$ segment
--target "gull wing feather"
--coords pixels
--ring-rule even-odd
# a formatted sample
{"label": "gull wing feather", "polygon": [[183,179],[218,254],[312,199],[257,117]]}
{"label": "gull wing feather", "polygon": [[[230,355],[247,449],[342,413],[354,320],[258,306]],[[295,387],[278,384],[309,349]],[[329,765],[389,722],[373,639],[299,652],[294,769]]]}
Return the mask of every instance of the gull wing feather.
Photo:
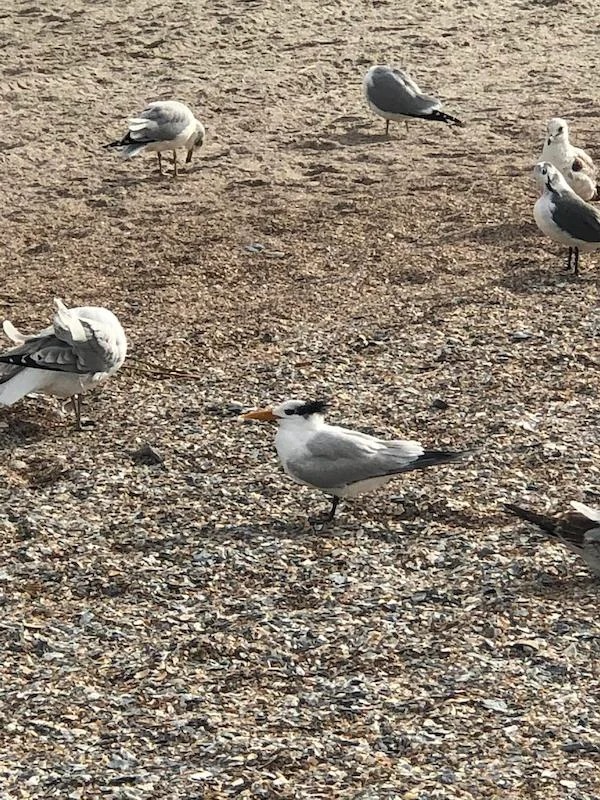
{"label": "gull wing feather", "polygon": [[331,426],[328,430],[320,431],[306,443],[306,450],[294,456],[286,463],[290,473],[302,481],[321,488],[332,488],[341,487],[368,479],[397,473],[410,469],[410,465],[424,452],[422,447],[418,442],[408,441],[386,441],[364,434],[358,433],[339,427]]}
{"label": "gull wing feather", "polygon": [[140,115],[129,120],[129,135],[132,140],[141,143],[148,143],[158,141],[171,141],[181,134],[190,123],[193,117],[192,112],[182,104],[171,101],[156,101],[148,105]]}
{"label": "gull wing feather", "polygon": [[417,86],[410,78],[407,82],[405,74],[398,70],[387,69],[375,72],[365,86],[368,100],[377,108],[386,113],[408,116],[423,116],[441,107],[441,102],[436,98],[420,93]]}

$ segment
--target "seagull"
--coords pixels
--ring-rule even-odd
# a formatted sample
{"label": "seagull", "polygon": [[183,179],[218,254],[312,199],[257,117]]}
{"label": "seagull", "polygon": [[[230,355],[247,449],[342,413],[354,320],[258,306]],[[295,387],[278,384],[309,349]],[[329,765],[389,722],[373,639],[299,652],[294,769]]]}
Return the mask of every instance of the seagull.
{"label": "seagull", "polygon": [[561,118],[551,118],[547,124],[547,132],[543,148],[541,160],[548,162],[561,171],[568,184],[579,197],[586,201],[593,199],[599,193],[597,169],[592,159],[585,151],[570,144],[569,139],[569,131],[567,122]]}
{"label": "seagull", "polygon": [[323,400],[309,401],[290,399],[272,408],[254,410],[241,415],[244,420],[274,421],[278,423],[275,446],[284,470],[295,482],[307,485],[333,496],[328,521],[332,521],[341,498],[352,497],[381,487],[401,473],[458,460],[465,452],[437,451],[425,451],[419,442],[408,440],[386,440],[342,427],[327,424],[323,413],[328,405]]}
{"label": "seagull", "polygon": [[600,212],[593,206],[585,202],[572,190],[559,170],[548,162],[539,162],[534,169],[534,175],[542,194],[535,204],[533,212],[534,218],[540,230],[550,238],[569,247],[567,270],[571,269],[572,261],[574,274],[579,275],[579,251],[590,252],[600,248]]}
{"label": "seagull", "polygon": [[187,150],[186,164],[191,162],[194,148],[202,146],[205,136],[205,129],[201,122],[197,120],[189,107],[179,101],[156,101],[150,103],[138,116],[129,119],[129,129],[123,138],[104,145],[105,148],[119,148],[123,158],[130,158],[143,151],[157,152],[159,171],[163,175],[161,152],[168,150],[173,150],[173,175],[177,176],[178,170],[176,149],[183,148]]}
{"label": "seagull", "polygon": [[535,525],[552,538],[555,538],[583,560],[594,574],[600,576],[600,510],[592,508],[582,503],[573,501],[571,505],[574,511],[570,510],[554,517],[536,513],[512,504],[505,504],[505,509],[510,513]]}
{"label": "seagull", "polygon": [[432,120],[460,126],[465,124],[458,119],[441,111],[442,102],[434,97],[422,93],[417,85],[406,72],[387,66],[372,66],[367,72],[363,81],[363,87],[368,104],[372,111],[386,121],[385,134],[389,134],[389,122],[404,120],[408,129],[408,120],[415,119]]}
{"label": "seagull", "polygon": [[71,399],[76,418],[77,429],[81,431],[81,394],[114,374],[123,364],[128,349],[124,331],[115,315],[106,308],[86,306],[68,309],[60,299],[54,299],[57,309],[52,325],[36,334],[24,335],[8,320],[2,324],[6,336],[17,346],[0,355],[0,406],[10,406],[26,395],[38,392]]}

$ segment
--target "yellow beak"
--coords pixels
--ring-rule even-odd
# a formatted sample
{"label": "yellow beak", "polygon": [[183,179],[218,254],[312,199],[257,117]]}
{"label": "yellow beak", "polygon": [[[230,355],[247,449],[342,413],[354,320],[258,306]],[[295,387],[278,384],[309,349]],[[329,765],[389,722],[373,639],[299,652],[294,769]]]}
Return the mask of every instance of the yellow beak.
{"label": "yellow beak", "polygon": [[271,408],[267,409],[257,409],[246,413],[242,415],[242,419],[247,420],[272,421],[276,421],[277,417],[273,414]]}

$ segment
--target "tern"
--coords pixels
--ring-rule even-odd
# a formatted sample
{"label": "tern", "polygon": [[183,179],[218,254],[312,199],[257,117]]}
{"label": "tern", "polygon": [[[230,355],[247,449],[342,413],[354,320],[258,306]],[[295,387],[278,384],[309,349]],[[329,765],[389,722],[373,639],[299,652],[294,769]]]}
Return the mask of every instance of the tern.
{"label": "tern", "polygon": [[567,122],[561,118],[551,118],[547,124],[547,131],[544,143],[541,160],[552,164],[562,173],[568,184],[579,197],[586,201],[591,200],[598,195],[598,176],[596,167],[590,156],[583,150],[572,145],[569,140],[569,130]]}
{"label": "tern", "polygon": [[422,93],[419,87],[406,72],[386,65],[372,66],[367,72],[363,81],[363,87],[367,102],[372,111],[386,121],[385,132],[388,136],[390,121],[397,121],[404,120],[408,128],[408,121],[412,119],[420,119],[428,121],[437,121],[460,126],[465,124],[458,119],[441,111],[442,104],[439,99]]}
{"label": "tern", "polygon": [[587,565],[593,574],[600,576],[600,511],[578,502],[572,501],[571,505],[573,509],[556,516],[549,516],[528,510],[512,504],[505,504],[505,509],[510,513],[536,526],[552,538],[556,539],[581,558]]}
{"label": "tern", "polygon": [[123,158],[130,158],[144,151],[157,152],[159,171],[163,175],[161,152],[170,150],[173,152],[173,175],[178,176],[177,149],[187,149],[186,163],[190,163],[195,148],[202,146],[205,138],[205,129],[201,122],[197,120],[189,107],[179,101],[156,101],[150,103],[138,116],[130,119],[128,125],[128,132],[120,139],[103,146],[107,148],[118,148]]}
{"label": "tern", "polygon": [[128,349],[124,331],[115,315],[106,308],[85,306],[68,309],[60,299],[55,299],[57,309],[52,325],[36,334],[26,335],[17,330],[8,320],[2,324],[6,335],[17,346],[0,355],[0,405],[9,406],[31,393],[42,393],[71,399],[76,418],[77,429],[81,431],[81,394],[113,375],[123,364]]}
{"label": "tern", "polygon": [[355,496],[381,487],[401,473],[456,461],[464,456],[465,452],[439,451],[426,451],[419,442],[410,440],[387,440],[327,423],[324,418],[326,402],[291,399],[271,408],[256,409],[242,415],[245,420],[273,421],[278,423],[275,446],[284,470],[295,482],[313,487],[333,496],[328,521],[333,520],[340,499]]}
{"label": "tern", "polygon": [[550,238],[569,247],[567,270],[573,265],[574,274],[579,275],[579,252],[590,252],[600,248],[600,212],[593,206],[585,202],[572,190],[559,170],[548,162],[539,162],[534,169],[534,175],[542,194],[535,204],[533,212],[534,218],[540,230]]}

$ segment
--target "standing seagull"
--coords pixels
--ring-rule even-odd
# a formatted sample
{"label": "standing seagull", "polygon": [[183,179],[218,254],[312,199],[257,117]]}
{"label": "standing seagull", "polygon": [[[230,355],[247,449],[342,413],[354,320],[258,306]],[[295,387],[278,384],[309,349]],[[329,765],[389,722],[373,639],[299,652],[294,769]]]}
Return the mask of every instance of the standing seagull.
{"label": "standing seagull", "polygon": [[594,509],[581,503],[573,501],[571,505],[575,510],[552,517],[527,510],[512,504],[505,504],[506,511],[535,525],[551,537],[558,540],[574,553],[582,558],[593,573],[600,576],[600,510]]}
{"label": "standing seagull", "polygon": [[26,335],[20,333],[8,320],[3,323],[4,332],[17,346],[0,356],[0,405],[10,406],[26,395],[38,392],[71,399],[77,422],[77,429],[81,431],[81,394],[114,374],[122,365],[126,356],[127,344],[124,331],[115,315],[104,307],[79,307],[68,309],[60,299],[55,299],[57,310],[51,326],[36,334]]}
{"label": "standing seagull", "polygon": [[571,189],[563,176],[557,168],[548,162],[539,162],[534,169],[534,175],[542,194],[535,204],[533,212],[534,218],[540,230],[550,238],[569,247],[567,270],[570,270],[574,255],[573,271],[575,275],[579,275],[579,251],[590,252],[600,248],[600,212],[593,206],[585,202]]}
{"label": "standing seagull", "polygon": [[379,488],[401,473],[458,460],[465,453],[445,451],[425,451],[419,442],[408,440],[387,440],[325,423],[323,412],[327,405],[322,401],[288,400],[273,408],[259,409],[243,414],[243,420],[277,421],[278,428],[274,443],[284,470],[294,481],[313,487],[333,496],[332,507],[327,520],[333,520],[340,498],[350,497]]}
{"label": "standing seagull", "polygon": [[160,175],[163,175],[161,152],[168,150],[173,150],[173,161],[174,177],[178,174],[177,156],[176,149],[183,148],[187,150],[186,163],[190,163],[194,148],[202,146],[205,136],[205,130],[201,122],[196,119],[190,108],[178,101],[156,101],[151,103],[136,117],[129,119],[129,129],[123,138],[103,146],[107,148],[121,148],[122,158],[130,158],[143,151],[157,152]]}
{"label": "standing seagull", "polygon": [[597,170],[591,157],[582,149],[572,146],[569,141],[569,130],[566,120],[559,118],[551,118],[547,124],[547,133],[545,138],[541,160],[553,164],[564,176],[568,184],[579,197],[586,201],[593,199],[598,193]]}
{"label": "standing seagull", "polygon": [[388,136],[390,121],[396,121],[405,120],[407,126],[410,119],[432,120],[461,126],[465,125],[460,120],[441,111],[442,102],[434,97],[422,93],[418,86],[407,73],[389,66],[374,66],[369,69],[364,78],[363,87],[367,101],[372,111],[386,120],[385,132]]}

